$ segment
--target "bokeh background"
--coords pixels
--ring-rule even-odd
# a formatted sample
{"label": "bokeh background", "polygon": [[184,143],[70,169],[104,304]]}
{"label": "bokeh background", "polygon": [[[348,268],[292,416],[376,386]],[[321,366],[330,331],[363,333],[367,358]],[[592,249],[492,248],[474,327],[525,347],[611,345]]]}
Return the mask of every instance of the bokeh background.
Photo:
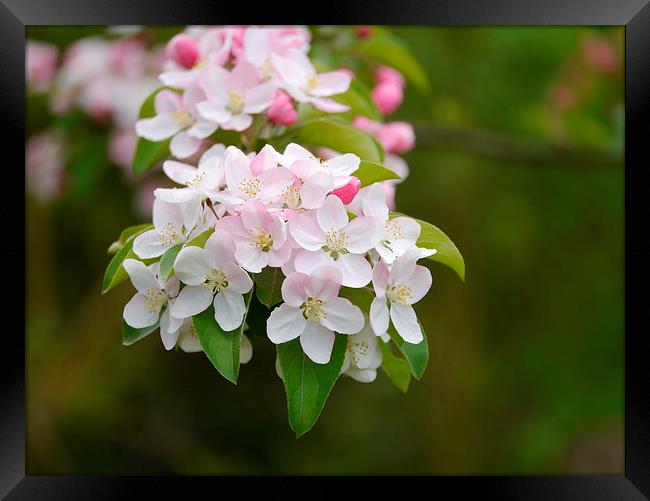
{"label": "bokeh background", "polygon": [[[133,293],[128,283],[102,297],[101,280],[109,259],[105,250],[124,227],[147,219],[134,194],[151,179],[133,179],[105,156],[106,128],[68,117],[64,127],[80,127],[87,150],[72,167],[74,189],[48,201],[27,193],[27,469],[29,474],[151,474],[320,473],[515,474],[623,472],[623,28],[574,27],[480,28],[400,28],[394,28],[424,67],[433,87],[428,94],[408,86],[404,104],[393,118],[415,123],[418,146],[405,156],[412,173],[397,191],[398,210],[439,225],[459,247],[468,266],[465,284],[441,264],[429,263],[435,285],[416,308],[428,335],[431,358],[422,382],[413,381],[407,396],[400,393],[381,372],[376,382],[367,386],[346,378],[338,382],[315,428],[297,441],[288,426],[284,388],[274,369],[274,347],[262,338],[253,338],[254,358],[242,370],[237,388],[221,378],[204,355],[164,351],[156,334],[128,348],[121,345],[121,309]],[[77,38],[106,31],[99,27],[32,27],[27,37],[54,43],[62,50]],[[37,99],[29,99],[29,134],[47,128],[51,119]],[[152,31],[163,42],[177,31],[161,27]]]}

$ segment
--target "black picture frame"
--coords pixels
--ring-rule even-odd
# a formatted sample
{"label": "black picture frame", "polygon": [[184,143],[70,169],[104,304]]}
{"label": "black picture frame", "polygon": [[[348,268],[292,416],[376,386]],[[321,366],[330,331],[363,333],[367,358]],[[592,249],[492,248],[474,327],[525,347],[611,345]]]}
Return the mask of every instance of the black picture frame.
{"label": "black picture frame", "polygon": [[[645,326],[646,299],[644,292],[650,277],[650,233],[645,229],[649,205],[646,193],[650,156],[644,124],[650,116],[650,0],[517,0],[357,1],[322,10],[317,16],[307,14],[307,4],[293,10],[268,4],[268,13],[259,7],[244,10],[236,4],[182,0],[0,0],[0,89],[2,133],[5,146],[5,181],[8,193],[4,195],[4,211],[13,225],[20,224],[19,214],[25,215],[24,192],[16,187],[23,181],[21,166],[24,162],[25,94],[24,68],[25,26],[44,24],[88,25],[119,24],[392,24],[445,25],[625,25],[625,300],[625,474],[620,476],[427,477],[432,495],[442,488],[450,489],[460,498],[474,493],[484,499],[608,499],[647,499],[650,495],[650,403],[647,332]],[[148,499],[155,488],[169,494],[187,495],[188,487],[197,489],[218,482],[223,488],[223,479],[179,477],[107,477],[37,476],[25,475],[25,339],[20,336],[20,311],[26,321],[24,301],[14,290],[25,270],[25,245],[14,226],[11,238],[0,242],[5,284],[4,305],[6,317],[19,318],[15,328],[6,323],[0,348],[0,497],[7,495],[7,499]],[[328,486],[319,483],[323,493]]]}

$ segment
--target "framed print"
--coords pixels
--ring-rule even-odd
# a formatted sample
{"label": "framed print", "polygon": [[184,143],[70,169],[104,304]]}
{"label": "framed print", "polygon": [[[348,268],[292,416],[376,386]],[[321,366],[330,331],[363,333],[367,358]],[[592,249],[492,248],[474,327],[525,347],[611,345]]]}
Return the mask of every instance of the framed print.
{"label": "framed print", "polygon": [[0,494],[8,499],[106,499],[142,497],[156,490],[179,494],[200,483],[211,489],[231,476],[361,477],[404,476],[491,499],[646,499],[650,492],[645,302],[650,246],[644,226],[647,152],[643,125],[648,114],[650,8],[645,0],[548,2],[360,2],[304,18],[282,10],[244,18],[235,9],[192,2],[53,2],[4,0],[0,6],[3,116],[7,163],[4,257],[6,336],[1,352]]}

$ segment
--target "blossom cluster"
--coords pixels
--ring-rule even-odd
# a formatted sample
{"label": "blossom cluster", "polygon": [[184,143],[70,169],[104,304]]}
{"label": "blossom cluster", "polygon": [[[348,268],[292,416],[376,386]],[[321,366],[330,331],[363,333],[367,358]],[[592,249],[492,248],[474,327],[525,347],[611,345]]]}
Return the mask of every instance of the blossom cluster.
{"label": "blossom cluster", "polygon": [[[305,354],[318,365],[329,362],[336,333],[350,335],[348,362],[344,370],[364,381],[373,379],[381,359],[377,338],[387,339],[390,320],[405,343],[421,343],[423,336],[412,305],[421,299],[431,287],[430,270],[416,262],[436,251],[416,246],[421,225],[410,217],[390,217],[383,186],[377,183],[361,188],[354,175],[361,161],[355,154],[343,154],[323,161],[298,144],[290,143],[281,154],[269,145],[248,155],[234,146],[214,145],[202,155],[197,166],[170,160],[163,164],[164,172],[181,187],[156,189],[153,210],[153,228],[138,235],[133,242],[133,253],[142,260],[159,258],[175,245],[186,244],[205,231],[214,229],[204,246],[184,245],[174,260],[174,276],[164,283],[157,273],[159,262],[148,266],[137,260],[126,260],[124,266],[138,292],[124,309],[124,319],[132,328],[144,328],[159,323],[164,347],[173,349],[187,320],[214,305],[214,319],[225,332],[241,327],[246,311],[244,296],[255,286],[252,277],[268,268],[279,268],[284,276],[281,289],[283,302],[272,311],[267,323],[267,336],[274,344],[285,343],[298,337]],[[341,295],[342,288],[368,288],[371,283],[374,299],[367,319],[360,308]]]}
{"label": "blossom cluster", "polygon": [[[266,322],[266,337],[277,345],[298,339],[304,354],[317,365],[329,363],[337,333],[348,336],[347,349],[341,371],[359,381],[372,382],[382,361],[381,343],[390,342],[389,329],[407,343],[420,344],[424,337],[412,305],[421,299],[431,286],[431,273],[416,261],[437,251],[416,246],[421,230],[420,224],[407,216],[392,217],[396,179],[363,186],[357,175],[362,160],[356,155],[323,148],[312,150],[291,142],[280,152],[269,142],[256,151],[249,151],[254,144],[272,139],[298,120],[297,108],[301,103],[330,114],[347,111],[349,107],[332,98],[349,90],[353,74],[344,69],[318,73],[309,58],[310,32],[304,28],[191,27],[171,39],[165,49],[166,60],[159,78],[164,87],[153,96],[153,113],[135,123],[136,134],[151,142],[169,141],[170,160],[163,162],[162,171],[179,187],[154,189],[153,227],[135,236],[132,245],[133,258],[122,263],[138,292],[124,308],[124,321],[133,329],[159,328],[165,349],[201,350],[191,319],[209,309],[222,332],[247,329],[247,298],[259,286],[258,277],[272,270],[281,274],[281,292]],[[359,115],[351,123],[375,137],[386,152],[385,166],[405,177],[409,170],[397,155],[412,149],[414,142],[413,128],[406,122],[381,123]],[[382,114],[392,113],[401,103],[404,78],[389,67],[377,67],[372,99]],[[213,142],[218,130],[239,132],[244,149]],[[364,311],[347,297],[356,288],[371,296],[373,304]],[[243,334],[241,364],[252,356],[251,341]],[[173,274],[161,275],[161,263],[167,254],[173,257]]]}

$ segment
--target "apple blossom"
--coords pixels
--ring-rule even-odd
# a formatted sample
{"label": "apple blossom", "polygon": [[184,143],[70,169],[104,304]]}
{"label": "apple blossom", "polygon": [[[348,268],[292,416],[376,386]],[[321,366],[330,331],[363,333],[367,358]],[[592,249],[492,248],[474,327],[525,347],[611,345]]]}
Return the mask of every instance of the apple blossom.
{"label": "apple blossom", "polygon": [[326,266],[315,270],[309,275],[297,272],[290,275],[283,282],[281,290],[284,303],[272,311],[267,322],[267,335],[274,344],[284,343],[299,337],[303,351],[314,363],[325,364],[329,362],[335,338],[335,332],[341,334],[355,334],[363,328],[364,318],[361,310],[347,299],[338,297],[341,281],[341,273],[335,268]]}
{"label": "apple blossom", "polygon": [[380,66],[376,68],[374,74],[376,84],[389,83],[395,85],[404,89],[406,82],[402,74],[398,71],[393,68],[386,66]]}
{"label": "apple blossom", "polygon": [[346,210],[341,200],[337,196],[329,195],[321,208],[295,216],[288,223],[292,238],[303,248],[295,253],[294,265],[296,270],[305,273],[309,273],[324,265],[332,265],[340,271],[342,276],[341,281],[342,285],[353,287],[363,287],[372,279],[372,269],[364,254],[378,244],[381,233],[381,223],[373,217],[358,217],[350,221]]}
{"label": "apple blossom", "polygon": [[349,182],[343,186],[336,189],[332,191],[332,194],[340,198],[343,203],[347,205],[353,200],[358,193],[361,187],[361,183],[357,177],[351,176]]}
{"label": "apple blossom", "polygon": [[159,188],[154,191],[156,198],[169,203],[186,203],[194,201],[201,201],[215,194],[223,181],[224,177],[223,161],[225,154],[225,146],[218,143],[203,153],[196,167],[188,164],[170,160],[163,163],[163,170],[168,177],[175,182],[185,186],[184,188]]}
{"label": "apple blossom", "polygon": [[166,54],[169,59],[165,65],[165,71],[160,76],[160,80],[166,85],[173,87],[186,88],[194,84],[204,71],[214,66],[221,66],[229,59],[232,42],[232,34],[228,29],[210,28],[193,28],[182,34],[177,35],[168,42],[166,49]]}
{"label": "apple blossom", "polygon": [[217,195],[216,199],[231,206],[240,206],[248,200],[255,199],[267,202],[276,201],[288,186],[293,183],[294,177],[291,172],[284,168],[277,168],[278,155],[271,146],[267,145],[256,155],[251,159],[236,147],[230,146],[226,149],[224,160],[225,178],[227,190]]}
{"label": "apple blossom", "polygon": [[416,243],[420,235],[421,229],[419,224],[411,218],[403,216],[389,218],[389,209],[386,203],[385,189],[379,184],[375,184],[362,190],[360,196],[361,213],[365,216],[374,217],[384,225],[380,239],[375,249],[385,263],[392,264],[396,259],[412,249],[419,249],[421,257],[427,257],[436,253],[436,249],[421,249],[416,247]]}
{"label": "apple blossom", "polygon": [[238,61],[243,59],[254,65],[260,72],[262,79],[268,79],[274,77],[274,69],[270,59],[272,53],[282,56],[286,55],[292,48],[304,53],[308,52],[310,36],[309,30],[303,27],[248,27],[244,32],[241,51],[236,48],[232,51],[236,56]]}
{"label": "apple blossom", "polygon": [[152,258],[160,256],[168,249],[178,244],[185,242],[196,223],[199,214],[194,211],[183,211],[183,207],[178,204],[171,204],[155,198],[153,206],[153,229],[146,231],[135,238],[133,245],[133,252],[142,259]]}
{"label": "apple blossom", "polygon": [[137,329],[148,327],[153,325],[160,321],[160,334],[165,349],[170,350],[175,346],[182,320],[170,313],[170,307],[178,293],[179,287],[178,279],[172,277],[165,283],[159,276],[159,263],[154,263],[148,266],[141,262],[133,259],[126,259],[123,263],[124,268],[131,280],[137,292],[124,308],[123,316],[126,323],[130,326]]}
{"label": "apple blossom", "polygon": [[44,92],[48,90],[52,82],[55,73],[58,54],[56,46],[47,43],[28,40],[26,44],[26,59],[25,63],[26,75],[26,79],[29,89],[38,92]]}
{"label": "apple blossom", "polygon": [[290,143],[285,149],[282,155],[277,156],[280,164],[291,169],[300,179],[305,179],[308,174],[320,170],[326,171],[332,175],[334,188],[338,188],[346,185],[350,181],[350,177],[359,167],[361,159],[356,155],[351,153],[341,155],[334,151],[320,148],[322,158],[318,158],[308,150],[298,144]]}
{"label": "apple blossom", "polygon": [[383,359],[382,353],[378,338],[374,333],[368,320],[366,320],[364,327],[359,333],[349,336],[343,365],[340,372],[360,382],[369,383],[375,380],[377,375],[377,368],[381,366]]}
{"label": "apple blossom", "polygon": [[395,121],[384,124],[372,120],[362,116],[357,116],[353,122],[357,127],[373,135],[381,144],[387,153],[403,153],[409,151],[413,148],[415,141],[415,136],[413,126],[407,122]]}
{"label": "apple blossom", "polygon": [[373,270],[373,286],[376,296],[373,300],[370,310],[370,321],[375,334],[380,336],[386,333],[389,327],[389,317],[397,332],[405,342],[416,344],[420,343],[424,337],[412,305],[420,300],[430,289],[432,282],[431,272],[425,267],[416,264],[420,254],[416,248],[396,259],[390,268],[383,262],[377,263]]}
{"label": "apple blossom", "polygon": [[201,116],[222,128],[229,130],[242,131],[250,127],[253,119],[251,115],[261,113],[271,106],[277,86],[271,82],[261,83],[258,73],[254,66],[248,62],[244,61],[237,64],[231,72],[217,66],[207,69],[205,73],[199,80],[199,84],[205,93],[207,99],[197,104],[197,108]]}
{"label": "apple blossom", "polygon": [[172,306],[172,314],[179,318],[187,318],[198,314],[214,304],[215,320],[224,331],[231,331],[242,325],[246,309],[244,302],[243,295],[251,290],[253,283],[247,273],[236,263],[234,255],[235,247],[231,237],[223,231],[217,231],[208,238],[204,249],[193,246],[183,248],[179,253],[173,266],[178,279],[186,285],[181,291]]}
{"label": "apple blossom", "polygon": [[392,113],[398,109],[403,99],[403,91],[401,87],[389,82],[384,82],[376,85],[372,90],[371,95],[374,103],[382,114],[387,115]]}
{"label": "apple blossom", "polygon": [[193,85],[181,95],[173,91],[164,89],[156,94],[154,101],[156,116],[139,120],[135,125],[137,134],[150,141],[160,141],[171,138],[170,151],[176,158],[185,158],[190,156],[198,150],[203,139],[212,134],[218,126],[198,116],[195,110],[195,105],[204,99],[203,90]]}
{"label": "apple blossom", "polygon": [[257,200],[249,200],[243,207],[240,215],[236,216],[232,215],[219,219],[215,225],[216,231],[224,230],[231,235],[235,243],[234,255],[240,265],[245,269],[253,273],[260,273],[265,266],[280,267],[288,261],[291,255],[291,244],[287,237],[286,222],[278,215],[272,215],[264,204]]}
{"label": "apple blossom", "polygon": [[293,48],[283,57],[276,54],[271,54],[271,61],[278,74],[281,87],[285,90],[298,102],[310,104],[323,111],[336,113],[346,111],[350,108],[328,97],[346,92],[350,86],[351,78],[347,73],[340,71],[334,71],[318,74],[307,56],[299,50]]}

